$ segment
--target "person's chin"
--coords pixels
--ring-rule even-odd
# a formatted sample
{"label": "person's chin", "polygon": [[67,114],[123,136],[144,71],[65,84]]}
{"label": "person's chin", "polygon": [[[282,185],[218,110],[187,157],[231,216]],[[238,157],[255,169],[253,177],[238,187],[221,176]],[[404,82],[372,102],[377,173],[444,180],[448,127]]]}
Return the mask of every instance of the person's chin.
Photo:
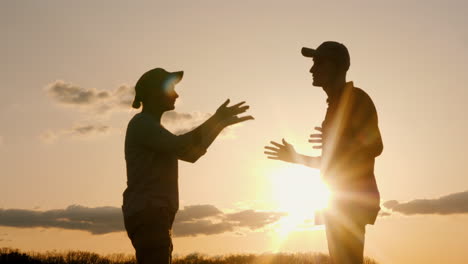
{"label": "person's chin", "polygon": [[323,80],[322,80],[319,78],[313,78],[312,81],[312,85],[316,87],[323,87],[324,83]]}
{"label": "person's chin", "polygon": [[168,105],[164,106],[164,111],[170,111],[175,109],[175,107],[172,103],[172,105]]}

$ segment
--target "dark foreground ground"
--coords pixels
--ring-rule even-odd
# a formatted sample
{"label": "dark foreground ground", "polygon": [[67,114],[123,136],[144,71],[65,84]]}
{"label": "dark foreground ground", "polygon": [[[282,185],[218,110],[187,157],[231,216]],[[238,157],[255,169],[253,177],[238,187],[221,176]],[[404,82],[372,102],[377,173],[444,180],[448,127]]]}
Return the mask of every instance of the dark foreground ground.
{"label": "dark foreground ground", "polygon": [[[0,248],[0,264],[6,263],[43,264],[137,264],[133,256],[124,254],[115,254],[102,256],[95,253],[80,251],[59,252],[53,251],[44,253],[30,252],[22,252],[17,249],[5,248]],[[192,254],[182,257],[176,257],[173,262],[175,264],[287,264],[329,264],[328,256],[320,253],[297,253],[293,254],[285,253],[279,253],[275,254],[263,254],[259,255],[251,254],[243,254],[216,256],[215,257],[198,254]],[[365,264],[378,264],[378,263],[366,257]]]}

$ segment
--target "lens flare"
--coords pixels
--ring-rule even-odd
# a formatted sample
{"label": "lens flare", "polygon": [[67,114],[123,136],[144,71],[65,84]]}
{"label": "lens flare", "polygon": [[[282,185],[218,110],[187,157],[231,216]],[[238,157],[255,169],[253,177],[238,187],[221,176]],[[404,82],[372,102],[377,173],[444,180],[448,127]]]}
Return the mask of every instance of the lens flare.
{"label": "lens flare", "polygon": [[283,218],[278,224],[277,231],[281,238],[293,231],[314,228],[314,212],[326,208],[330,198],[330,192],[327,186],[320,178],[319,171],[305,167],[296,165],[289,165],[271,173],[271,178],[273,190],[273,199],[278,210],[284,212],[288,213],[288,216]]}

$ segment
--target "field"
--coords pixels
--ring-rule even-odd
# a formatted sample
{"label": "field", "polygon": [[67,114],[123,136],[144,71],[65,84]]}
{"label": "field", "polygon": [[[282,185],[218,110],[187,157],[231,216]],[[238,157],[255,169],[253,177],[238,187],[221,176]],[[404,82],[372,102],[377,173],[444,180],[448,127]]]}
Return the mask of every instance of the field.
{"label": "field", "polygon": [[[102,256],[95,253],[80,251],[73,251],[63,252],[51,251],[43,253],[31,252],[23,252],[17,249],[5,248],[0,248],[0,264],[6,263],[43,264],[136,264],[134,256],[122,254],[114,254]],[[329,264],[328,256],[320,253],[296,253],[292,254],[288,253],[266,254],[251,254],[239,255],[207,256],[195,253],[181,257],[176,257],[173,261],[174,264],[287,264]],[[378,263],[366,257],[365,264],[378,264]]]}

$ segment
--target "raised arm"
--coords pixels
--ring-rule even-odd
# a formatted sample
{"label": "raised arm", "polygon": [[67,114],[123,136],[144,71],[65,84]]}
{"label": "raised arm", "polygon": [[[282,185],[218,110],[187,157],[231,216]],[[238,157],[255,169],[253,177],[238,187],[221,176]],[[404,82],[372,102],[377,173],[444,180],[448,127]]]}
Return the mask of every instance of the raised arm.
{"label": "raised arm", "polygon": [[249,120],[253,119],[252,115],[240,117],[238,115],[245,112],[250,108],[243,102],[239,103],[232,106],[228,106],[230,100],[228,99],[218,108],[215,114],[202,124],[193,130],[183,135],[179,136],[183,141],[187,140],[188,142],[187,147],[177,156],[182,160],[190,162],[194,162],[200,158],[204,153],[205,155],[207,149],[213,142],[225,127]]}
{"label": "raised arm", "polygon": [[138,144],[153,151],[161,153],[171,153],[176,155],[179,159],[190,162],[194,162],[206,153],[207,149],[225,127],[249,120],[254,118],[250,116],[239,117],[238,115],[245,112],[249,107],[242,102],[229,107],[229,99],[226,102],[221,105],[213,116],[212,116],[202,124],[190,132],[177,136],[172,134],[160,125],[149,115],[141,115],[130,122],[127,132],[127,142],[135,142],[130,144]]}

